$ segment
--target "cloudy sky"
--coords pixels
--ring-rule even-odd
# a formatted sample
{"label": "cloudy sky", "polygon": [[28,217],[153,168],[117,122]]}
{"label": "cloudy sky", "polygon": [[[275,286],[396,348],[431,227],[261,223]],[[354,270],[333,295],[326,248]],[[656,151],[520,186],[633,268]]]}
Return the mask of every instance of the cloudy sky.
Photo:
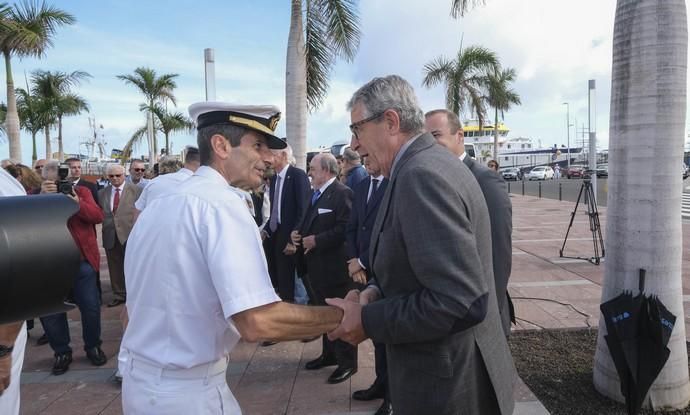
{"label": "cloudy sky", "polygon": [[[355,89],[375,76],[397,73],[410,81],[416,89],[423,109],[428,110],[445,106],[443,88],[426,89],[421,86],[423,65],[438,56],[454,57],[461,46],[480,45],[495,51],[504,66],[515,68],[519,77],[513,88],[521,95],[522,105],[505,114],[512,136],[531,137],[537,145],[566,144],[566,101],[570,108],[571,135],[571,145],[587,122],[587,81],[594,78],[597,83],[596,130],[603,147],[607,147],[612,37],[615,4],[614,0],[582,0],[577,2],[560,0],[490,0],[459,21],[449,17],[449,0],[361,0],[359,4],[362,38],[355,62],[338,62],[332,74],[329,95],[323,106],[309,117],[308,146],[314,147],[349,138],[346,102]],[[89,133],[88,117],[92,116],[103,126],[108,149],[121,148],[136,129],[146,122],[137,108],[144,99],[131,87],[116,79],[115,75],[131,73],[138,66],[148,66],[160,73],[178,73],[178,109],[185,112],[190,104],[204,99],[203,48],[214,48],[216,56],[217,99],[235,102],[275,104],[284,109],[285,58],[289,25],[289,2],[274,0],[171,0],[166,2],[119,0],[52,0],[53,4],[75,15],[78,24],[59,30],[55,43],[43,59],[13,59],[13,73],[16,86],[25,86],[24,76],[34,70],[87,71],[94,77],[77,90],[90,104],[92,113],[67,119],[64,124],[65,151],[75,154]],[[174,152],[195,141],[192,135],[177,135],[172,138]],[[30,137],[23,132],[23,159],[30,162]],[[0,159],[8,156],[8,143],[0,141]],[[39,156],[44,154],[43,138],[39,137]],[[148,153],[142,144],[134,154]],[[0,81],[5,84],[5,73],[1,70]],[[282,123],[278,131],[284,133],[285,127]]]}

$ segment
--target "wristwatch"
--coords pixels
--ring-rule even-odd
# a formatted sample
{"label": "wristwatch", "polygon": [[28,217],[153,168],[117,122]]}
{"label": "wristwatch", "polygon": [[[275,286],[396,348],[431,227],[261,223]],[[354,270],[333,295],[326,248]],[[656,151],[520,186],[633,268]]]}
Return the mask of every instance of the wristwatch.
{"label": "wristwatch", "polygon": [[13,349],[13,346],[10,346],[0,345],[0,358],[2,358],[12,353]]}

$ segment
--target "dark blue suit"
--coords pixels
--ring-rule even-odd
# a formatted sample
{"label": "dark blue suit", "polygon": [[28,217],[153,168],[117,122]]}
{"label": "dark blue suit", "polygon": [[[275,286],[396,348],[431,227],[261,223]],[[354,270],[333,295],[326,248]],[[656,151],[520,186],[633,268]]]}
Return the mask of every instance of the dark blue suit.
{"label": "dark blue suit", "polygon": [[366,170],[363,166],[359,165],[359,166],[353,168],[347,173],[345,185],[354,191],[355,187],[361,182],[368,177]]}
{"label": "dark blue suit", "polygon": [[[366,178],[355,186],[351,213],[349,222],[346,229],[346,237],[348,253],[348,259],[357,257],[367,272],[368,279],[371,278],[369,249],[372,229],[384,194],[388,185],[388,178],[383,178],[376,191],[372,194],[367,204],[367,198],[372,182],[371,178]],[[383,388],[386,398],[389,394],[388,390],[386,353],[385,344],[379,343],[374,343],[375,349],[375,360],[376,384]]]}
{"label": "dark blue suit", "polygon": [[[290,240],[290,234],[304,215],[308,206],[311,191],[309,181],[305,172],[298,168],[289,165],[282,187],[280,206],[280,223],[273,233],[270,228],[271,217],[264,228],[268,235],[266,243],[267,260],[272,281],[283,301],[294,301],[294,281],[295,263],[293,257],[284,255],[282,251]],[[270,187],[271,216],[274,212],[273,205],[276,200],[276,188],[277,174],[271,178]]]}

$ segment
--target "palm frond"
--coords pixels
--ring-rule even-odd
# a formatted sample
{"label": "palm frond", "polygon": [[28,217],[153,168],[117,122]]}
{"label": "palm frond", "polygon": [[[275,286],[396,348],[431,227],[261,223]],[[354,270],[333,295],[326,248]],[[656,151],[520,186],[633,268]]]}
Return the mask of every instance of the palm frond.
{"label": "palm frond", "polygon": [[485,4],[485,0],[452,0],[451,12],[451,16],[454,18],[461,17],[472,8],[476,6]]}
{"label": "palm frond", "polygon": [[424,70],[425,76],[422,84],[424,87],[431,88],[443,82],[447,82],[451,78],[454,71],[454,62],[448,61],[445,57],[441,56],[424,65],[423,72]]}
{"label": "palm frond", "polygon": [[122,151],[122,158],[123,163],[130,158],[134,148],[141,144],[142,139],[146,136],[147,132],[147,126],[143,126],[136,130],[132,136],[125,145]]}
{"label": "palm frond", "polygon": [[324,16],[327,28],[327,33],[336,55],[342,55],[348,61],[352,61],[356,54],[359,44],[361,33],[357,23],[359,19],[356,8],[356,3],[352,0],[322,0],[315,2],[319,5],[320,13]]}
{"label": "palm frond", "polygon": [[59,26],[74,24],[76,20],[74,16],[53,6],[49,6],[44,2],[26,0],[19,4],[15,4],[8,12],[7,19],[12,22],[9,32],[2,39],[2,49],[20,56],[29,56],[42,57],[46,49],[53,45],[53,38]]}
{"label": "palm frond", "polygon": [[318,108],[327,95],[329,75],[334,59],[334,52],[331,46],[327,40],[327,25],[315,2],[307,2],[305,33],[305,53],[307,76],[306,75],[307,93],[307,100],[311,111]]}

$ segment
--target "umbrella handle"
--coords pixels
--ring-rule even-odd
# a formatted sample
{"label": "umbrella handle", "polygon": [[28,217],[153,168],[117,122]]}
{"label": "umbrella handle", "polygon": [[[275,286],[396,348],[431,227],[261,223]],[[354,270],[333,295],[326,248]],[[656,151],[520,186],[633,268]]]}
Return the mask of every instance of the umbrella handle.
{"label": "umbrella handle", "polygon": [[645,286],[645,282],[646,270],[644,269],[640,269],[639,272],[639,278],[638,282],[639,286],[639,293],[642,294],[643,294]]}

